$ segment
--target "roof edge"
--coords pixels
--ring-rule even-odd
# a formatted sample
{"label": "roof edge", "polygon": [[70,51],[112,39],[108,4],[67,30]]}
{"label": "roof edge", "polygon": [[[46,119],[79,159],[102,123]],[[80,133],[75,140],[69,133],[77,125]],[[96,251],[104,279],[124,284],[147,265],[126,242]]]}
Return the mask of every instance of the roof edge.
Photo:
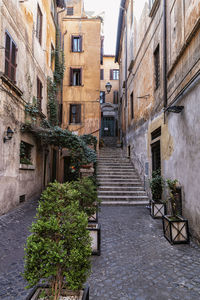
{"label": "roof edge", "polygon": [[121,0],[119,11],[118,23],[117,36],[116,47],[115,58],[115,62],[118,62],[119,56],[120,42],[122,30],[122,26],[123,22],[124,12],[126,1],[127,0]]}

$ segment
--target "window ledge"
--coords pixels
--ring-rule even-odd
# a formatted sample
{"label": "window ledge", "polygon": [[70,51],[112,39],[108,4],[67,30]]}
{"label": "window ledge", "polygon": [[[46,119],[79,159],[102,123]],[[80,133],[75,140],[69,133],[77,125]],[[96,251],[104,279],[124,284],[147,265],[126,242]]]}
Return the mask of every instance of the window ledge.
{"label": "window ledge", "polygon": [[35,170],[35,166],[28,164],[20,164],[19,169],[22,170],[28,170],[32,171]]}
{"label": "window ledge", "polygon": [[5,74],[1,73],[0,76],[3,82],[11,88],[17,95],[21,97],[23,94],[23,92],[16,86],[14,82],[9,79]]}
{"label": "window ledge", "polygon": [[149,14],[150,15],[148,16],[152,18],[155,14],[159,6],[160,2],[160,0],[155,0]]}

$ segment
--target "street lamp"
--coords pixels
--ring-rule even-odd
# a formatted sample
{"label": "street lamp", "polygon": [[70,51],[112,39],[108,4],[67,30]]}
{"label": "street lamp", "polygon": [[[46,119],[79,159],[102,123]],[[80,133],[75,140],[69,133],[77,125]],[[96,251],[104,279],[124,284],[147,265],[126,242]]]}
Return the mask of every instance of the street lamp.
{"label": "street lamp", "polygon": [[107,82],[105,86],[107,93],[108,94],[109,94],[112,88],[112,84],[111,86],[110,82]]}
{"label": "street lamp", "polygon": [[14,133],[10,127],[7,128],[6,136],[3,138],[4,142],[4,143],[9,140],[11,140]]}

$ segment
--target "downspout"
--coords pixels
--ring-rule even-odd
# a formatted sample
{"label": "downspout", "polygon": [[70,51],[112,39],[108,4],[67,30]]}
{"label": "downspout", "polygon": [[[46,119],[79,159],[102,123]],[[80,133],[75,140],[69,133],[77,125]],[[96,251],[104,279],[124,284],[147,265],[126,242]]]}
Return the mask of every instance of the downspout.
{"label": "downspout", "polygon": [[[163,0],[163,94],[164,110],[167,106],[167,24],[166,7],[166,0]],[[164,125],[165,123],[165,111],[164,113]]]}
{"label": "downspout", "polygon": [[127,83],[127,69],[128,59],[128,55],[127,42],[128,44],[127,38],[128,40],[127,31],[127,13],[125,8],[124,7],[125,17],[125,27],[126,31],[125,40],[125,113],[126,111],[125,116],[125,147],[127,143],[126,137],[128,126],[128,100]]}

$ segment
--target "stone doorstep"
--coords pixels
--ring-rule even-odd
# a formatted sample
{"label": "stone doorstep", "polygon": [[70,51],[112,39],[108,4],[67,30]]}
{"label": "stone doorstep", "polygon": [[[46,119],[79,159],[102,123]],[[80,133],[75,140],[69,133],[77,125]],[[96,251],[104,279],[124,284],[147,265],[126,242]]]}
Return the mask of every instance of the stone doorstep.
{"label": "stone doorstep", "polygon": [[118,206],[117,205],[121,206],[119,205],[124,206],[143,206],[143,205],[145,206],[149,204],[149,201],[143,201],[145,200],[141,201],[137,200],[138,201],[131,200],[133,201],[111,201],[107,200],[109,201],[101,201],[101,205],[104,206],[110,206],[108,205],[113,206],[111,205],[116,206],[114,205]]}

